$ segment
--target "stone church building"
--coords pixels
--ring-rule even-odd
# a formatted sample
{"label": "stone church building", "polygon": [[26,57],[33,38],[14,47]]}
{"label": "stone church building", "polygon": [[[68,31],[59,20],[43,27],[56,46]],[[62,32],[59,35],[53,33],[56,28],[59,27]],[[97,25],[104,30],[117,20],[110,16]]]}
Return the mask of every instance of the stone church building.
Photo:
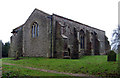
{"label": "stone church building", "polygon": [[100,55],[105,53],[110,50],[110,46],[106,36],[105,35],[105,31],[95,28],[92,27],[78,22],[61,16],[54,14],[50,15],[44,12],[37,9],[35,9],[24,24],[12,30],[14,31],[10,32],[13,33],[13,34],[10,39],[11,39],[10,49],[9,56],[11,57],[15,57],[17,51],[20,56],[37,57],[41,57],[58,58],[80,58],[80,56],[85,55]]}

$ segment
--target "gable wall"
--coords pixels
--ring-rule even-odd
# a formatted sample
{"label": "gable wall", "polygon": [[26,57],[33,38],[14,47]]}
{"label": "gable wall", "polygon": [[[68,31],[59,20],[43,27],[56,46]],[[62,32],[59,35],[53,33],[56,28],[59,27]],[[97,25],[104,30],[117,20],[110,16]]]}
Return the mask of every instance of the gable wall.
{"label": "gable wall", "polygon": [[[50,34],[50,25],[49,27],[50,23],[50,19],[48,17],[49,15],[38,10],[34,10],[34,11],[28,19],[25,24],[23,30],[23,50],[24,56],[37,56],[35,57],[39,56],[44,57],[49,57],[50,47],[50,36],[49,38]],[[39,36],[34,38],[32,38],[32,26],[33,22],[37,22],[39,26]]]}

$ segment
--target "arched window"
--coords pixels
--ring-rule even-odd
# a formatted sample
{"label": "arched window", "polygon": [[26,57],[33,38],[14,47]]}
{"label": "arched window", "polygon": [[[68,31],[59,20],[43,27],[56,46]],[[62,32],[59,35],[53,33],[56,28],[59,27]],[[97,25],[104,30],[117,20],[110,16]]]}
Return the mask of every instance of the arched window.
{"label": "arched window", "polygon": [[83,35],[83,44],[82,48],[84,49],[84,44],[86,43],[84,41],[85,39]]}
{"label": "arched window", "polygon": [[39,35],[39,25],[37,23],[37,38]]}
{"label": "arched window", "polygon": [[83,30],[80,30],[80,48],[83,49],[84,49],[85,43],[85,36],[84,38],[85,34]]}
{"label": "arched window", "polygon": [[83,35],[80,37],[80,41],[81,49],[84,49],[84,36]]}
{"label": "arched window", "polygon": [[39,26],[37,22],[34,22],[32,25],[32,38],[35,38],[37,36],[38,38],[39,34]]}
{"label": "arched window", "polygon": [[36,25],[34,25],[34,37],[36,37]]}
{"label": "arched window", "polygon": [[34,26],[32,26],[32,38],[34,38]]}

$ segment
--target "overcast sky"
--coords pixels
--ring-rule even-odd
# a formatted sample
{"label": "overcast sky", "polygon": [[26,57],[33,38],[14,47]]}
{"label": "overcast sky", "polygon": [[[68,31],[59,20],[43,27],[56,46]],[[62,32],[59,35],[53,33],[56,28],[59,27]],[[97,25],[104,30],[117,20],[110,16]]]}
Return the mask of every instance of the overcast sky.
{"label": "overcast sky", "polygon": [[50,14],[54,13],[68,18],[79,22],[105,31],[108,38],[109,38],[109,42],[111,40],[112,34],[113,29],[117,28],[118,24],[118,1],[120,0],[1,0],[0,3],[0,40],[2,40],[5,44],[5,42],[10,41],[10,36],[12,35],[11,33],[12,29],[13,29],[25,23],[25,22],[30,15],[33,11],[36,8],[45,12],[49,14]]}

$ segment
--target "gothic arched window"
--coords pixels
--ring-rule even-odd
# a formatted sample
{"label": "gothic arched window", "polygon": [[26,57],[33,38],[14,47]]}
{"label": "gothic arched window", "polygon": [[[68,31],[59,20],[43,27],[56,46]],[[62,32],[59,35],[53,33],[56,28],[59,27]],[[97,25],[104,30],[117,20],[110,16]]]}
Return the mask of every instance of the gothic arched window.
{"label": "gothic arched window", "polygon": [[84,49],[85,43],[85,34],[83,30],[80,30],[80,48],[83,49]]}
{"label": "gothic arched window", "polygon": [[36,24],[34,27],[34,37],[36,37]]}
{"label": "gothic arched window", "polygon": [[37,23],[37,38],[39,35],[39,25]]}
{"label": "gothic arched window", "polygon": [[34,38],[34,26],[32,26],[32,38]]}
{"label": "gothic arched window", "polygon": [[35,38],[37,36],[38,38],[39,34],[39,26],[37,22],[34,22],[32,25],[32,38]]}

